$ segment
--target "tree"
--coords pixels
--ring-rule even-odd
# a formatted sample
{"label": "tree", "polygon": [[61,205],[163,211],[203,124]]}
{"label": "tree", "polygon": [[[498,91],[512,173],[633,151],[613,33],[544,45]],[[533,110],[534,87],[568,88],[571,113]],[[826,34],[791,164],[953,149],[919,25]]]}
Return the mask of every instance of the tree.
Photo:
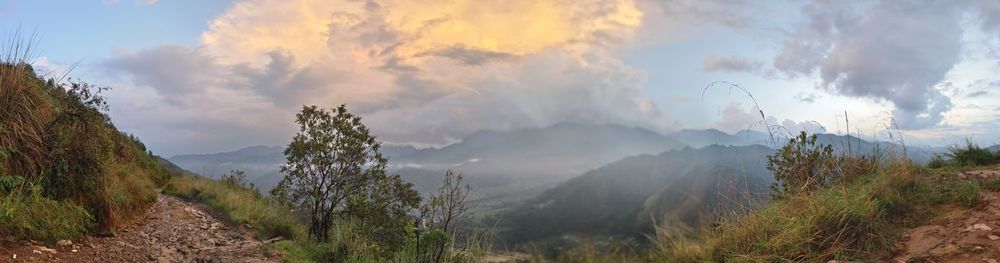
{"label": "tree", "polygon": [[429,240],[436,240],[435,244],[427,245],[433,250],[430,255],[432,262],[442,262],[448,239],[455,236],[455,229],[454,224],[467,210],[465,203],[470,192],[470,188],[468,184],[462,185],[463,177],[460,173],[456,176],[450,169],[445,174],[442,185],[439,189],[437,194],[432,194],[420,209],[420,221],[429,231],[429,236],[433,236],[436,231],[441,231],[446,237],[442,239],[437,239],[429,238]]}
{"label": "tree", "polygon": [[773,172],[776,183],[772,187],[776,199],[800,193],[807,193],[820,188],[831,185],[837,182],[835,170],[837,160],[834,156],[832,147],[828,145],[817,144],[817,138],[816,134],[810,135],[802,132],[797,136],[790,139],[788,143],[772,155],[769,155],[767,169]]}
{"label": "tree", "polygon": [[420,201],[419,195],[410,184],[401,180],[398,175],[390,176],[386,174],[387,159],[380,154],[380,145],[363,124],[360,118],[348,112],[344,104],[332,110],[322,109],[315,106],[306,106],[296,116],[300,129],[284,152],[287,162],[280,170],[286,175],[271,193],[280,201],[296,205],[307,214],[309,221],[309,235],[326,242],[335,219],[353,217],[369,225],[366,229],[371,229],[376,238],[396,238],[404,234],[403,228],[407,219],[407,212],[417,207]]}

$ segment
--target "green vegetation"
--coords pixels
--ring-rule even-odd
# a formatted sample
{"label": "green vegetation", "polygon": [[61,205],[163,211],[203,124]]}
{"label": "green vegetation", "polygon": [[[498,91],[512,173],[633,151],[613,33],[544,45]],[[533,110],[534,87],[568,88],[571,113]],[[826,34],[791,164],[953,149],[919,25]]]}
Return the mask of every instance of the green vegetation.
{"label": "green vegetation", "polygon": [[79,82],[60,84],[51,79],[46,81],[35,75],[31,66],[23,62],[29,48],[19,45],[16,40],[2,56],[7,61],[0,64],[0,235],[22,239],[54,240],[75,238],[90,231],[101,230],[113,230],[117,225],[145,212],[145,208],[156,199],[155,188],[169,180],[169,174],[159,166],[153,156],[136,137],[118,131],[105,113],[109,107],[100,93],[108,89]]}
{"label": "green vegetation", "polygon": [[[228,220],[239,225],[246,224],[253,226],[258,238],[263,240],[279,236],[289,239],[300,239],[306,236],[304,227],[289,211],[273,204],[271,200],[264,197],[256,191],[237,184],[232,184],[227,181],[214,181],[205,178],[192,176],[177,176],[164,189],[164,193],[182,197],[204,203],[216,210],[221,212]],[[226,176],[239,175],[240,171],[235,171]]]}
{"label": "green vegetation", "polygon": [[927,165],[931,168],[940,168],[948,166],[961,167],[983,166],[1000,163],[1000,151],[993,152],[986,148],[983,148],[969,141],[964,144],[951,146],[943,156],[939,155],[935,155]]}
{"label": "green vegetation", "polygon": [[657,155],[643,155],[626,158],[595,169],[530,198],[504,211],[499,211],[497,240],[521,249],[543,254],[551,259],[562,257],[585,257],[589,250],[576,248],[588,246],[595,249],[598,254],[628,247],[637,252],[652,245],[648,236],[654,233],[656,225],[669,223],[672,228],[689,228],[707,227],[721,215],[730,215],[758,205],[768,197],[771,177],[766,168],[766,156],[775,150],[762,146],[724,146],[714,145],[696,149],[684,149],[667,151]]}
{"label": "green vegetation", "polygon": [[401,245],[405,232],[399,231],[407,226],[408,216],[405,212],[416,208],[420,201],[419,193],[412,189],[412,184],[401,180],[398,175],[392,176],[385,174],[388,160],[382,156],[379,144],[357,117],[348,112],[344,104],[332,111],[311,106],[306,107],[296,116],[300,129],[284,152],[288,161],[280,170],[287,175],[270,193],[283,203],[289,204],[307,214],[310,236],[322,241],[327,241],[335,219],[340,218],[356,219],[363,224],[362,228],[373,230],[369,235],[376,238],[383,244],[393,247]]}
{"label": "green vegetation", "polygon": [[[904,158],[879,161],[873,159],[847,155],[835,156],[823,153],[824,146],[813,147],[810,138],[803,134],[770,157],[770,168],[779,174],[785,171],[801,171],[806,168],[786,167],[806,165],[814,169],[829,164],[829,175],[836,180],[811,179],[808,172],[801,173],[797,180],[789,181],[787,176],[777,176],[783,189],[797,188],[804,191],[785,192],[767,205],[750,213],[723,221],[718,227],[684,235],[664,230],[656,236],[656,247],[649,258],[671,262],[780,262],[784,261],[807,262],[821,262],[831,260],[872,260],[886,256],[901,231],[929,219],[939,207],[950,203],[965,206],[974,206],[979,202],[979,188],[1000,189],[1000,183],[961,180],[953,176],[954,169],[948,168],[944,171],[936,171],[914,165]],[[982,164],[972,160],[981,160],[978,146],[969,143],[969,147],[953,148],[948,160],[942,158],[939,162],[963,164]],[[802,182],[825,182],[819,186],[807,185]]]}
{"label": "green vegetation", "polygon": [[218,181],[192,176],[177,176],[164,188],[166,193],[200,201],[219,211],[233,223],[251,225],[259,239],[283,238],[271,246],[281,252],[287,262],[477,262],[493,244],[491,232],[468,226],[465,203],[470,192],[461,175],[446,172],[441,189],[417,209],[421,199],[410,184],[384,172],[388,161],[379,154],[380,145],[356,117],[347,112],[346,107],[342,106],[333,111],[306,106],[297,118],[302,129],[285,152],[288,162],[282,169],[288,174],[269,196],[263,196],[247,182],[243,171],[232,171]]}

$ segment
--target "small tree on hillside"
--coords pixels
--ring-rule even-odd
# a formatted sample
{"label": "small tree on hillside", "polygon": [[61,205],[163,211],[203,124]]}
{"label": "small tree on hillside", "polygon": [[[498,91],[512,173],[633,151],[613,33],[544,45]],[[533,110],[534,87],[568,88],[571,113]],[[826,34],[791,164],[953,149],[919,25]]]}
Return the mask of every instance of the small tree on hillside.
{"label": "small tree on hillside", "polygon": [[790,139],[788,143],[772,155],[769,155],[767,169],[774,173],[774,177],[777,182],[772,187],[774,197],[780,198],[799,193],[807,192],[836,183],[835,170],[837,160],[834,156],[832,146],[817,144],[817,138],[815,134],[809,136],[803,131],[797,136]]}
{"label": "small tree on hillside", "polygon": [[336,219],[342,217],[355,217],[366,224],[365,229],[372,229],[374,238],[402,235],[408,212],[420,203],[419,194],[412,189],[412,185],[403,181],[397,176],[388,176],[385,171],[388,162],[379,151],[380,145],[361,122],[360,118],[350,114],[342,104],[332,111],[313,106],[304,107],[297,117],[300,129],[284,152],[287,162],[281,169],[286,175],[271,193],[278,199],[300,207],[307,215],[310,223],[309,235],[323,241],[328,240],[331,227]]}
{"label": "small tree on hillside", "polygon": [[[455,227],[456,221],[467,211],[466,201],[470,192],[470,186],[467,184],[463,185],[463,176],[460,174],[456,175],[449,169],[445,174],[442,184],[437,194],[432,194],[420,208],[420,221],[428,231],[428,238],[424,239],[433,244],[424,244],[430,250],[425,254],[426,260],[434,262],[443,262],[445,255],[447,245],[450,239],[455,236]],[[441,234],[436,234],[435,231],[439,231],[444,234],[442,239]]]}

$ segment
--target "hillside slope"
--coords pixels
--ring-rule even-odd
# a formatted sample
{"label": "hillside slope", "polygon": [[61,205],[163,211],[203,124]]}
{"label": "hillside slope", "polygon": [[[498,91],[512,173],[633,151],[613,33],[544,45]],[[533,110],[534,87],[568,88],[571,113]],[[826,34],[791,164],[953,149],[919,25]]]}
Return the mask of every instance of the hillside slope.
{"label": "hillside slope", "polygon": [[551,239],[559,239],[567,235],[590,235],[629,238],[640,242],[644,240],[643,235],[651,233],[655,220],[669,220],[681,225],[697,225],[708,221],[715,216],[764,199],[769,185],[773,181],[765,168],[766,156],[774,151],[764,146],[725,146],[714,145],[699,149],[686,149],[669,151],[656,155],[644,155],[626,158],[591,171],[548,190],[499,216],[504,227],[499,234],[504,241],[515,243],[538,242],[562,242]]}
{"label": "hillside slope", "polygon": [[0,64],[0,235],[17,239],[31,239],[50,240],[74,238],[90,231],[112,229],[144,213],[145,209],[156,200],[156,188],[169,180],[169,173],[160,167],[155,158],[136,137],[119,131],[104,112],[108,105],[98,93],[103,89],[82,83],[57,84],[50,80],[46,81],[35,75],[29,64]]}

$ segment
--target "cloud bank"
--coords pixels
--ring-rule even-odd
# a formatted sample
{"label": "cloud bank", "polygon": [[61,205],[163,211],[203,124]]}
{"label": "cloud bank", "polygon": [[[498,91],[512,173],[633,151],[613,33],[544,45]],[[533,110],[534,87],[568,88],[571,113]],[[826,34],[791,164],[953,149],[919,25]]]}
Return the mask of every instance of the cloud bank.
{"label": "cloud bank", "polygon": [[646,74],[622,62],[616,49],[632,40],[646,18],[637,3],[629,0],[543,1],[310,1],[262,0],[239,2],[210,22],[199,47],[163,46],[145,50],[121,51],[103,64],[113,73],[126,75],[121,80],[134,87],[114,91],[119,100],[144,102],[121,104],[112,115],[119,119],[138,120],[147,116],[161,116],[183,131],[178,134],[163,132],[150,137],[190,142],[182,148],[203,151],[232,143],[212,137],[227,136],[263,143],[282,143],[292,134],[292,116],[304,103],[330,107],[346,103],[351,111],[362,115],[368,125],[385,141],[434,145],[448,143],[476,131],[547,126],[558,122],[613,123],[664,131],[676,127],[643,92]]}

